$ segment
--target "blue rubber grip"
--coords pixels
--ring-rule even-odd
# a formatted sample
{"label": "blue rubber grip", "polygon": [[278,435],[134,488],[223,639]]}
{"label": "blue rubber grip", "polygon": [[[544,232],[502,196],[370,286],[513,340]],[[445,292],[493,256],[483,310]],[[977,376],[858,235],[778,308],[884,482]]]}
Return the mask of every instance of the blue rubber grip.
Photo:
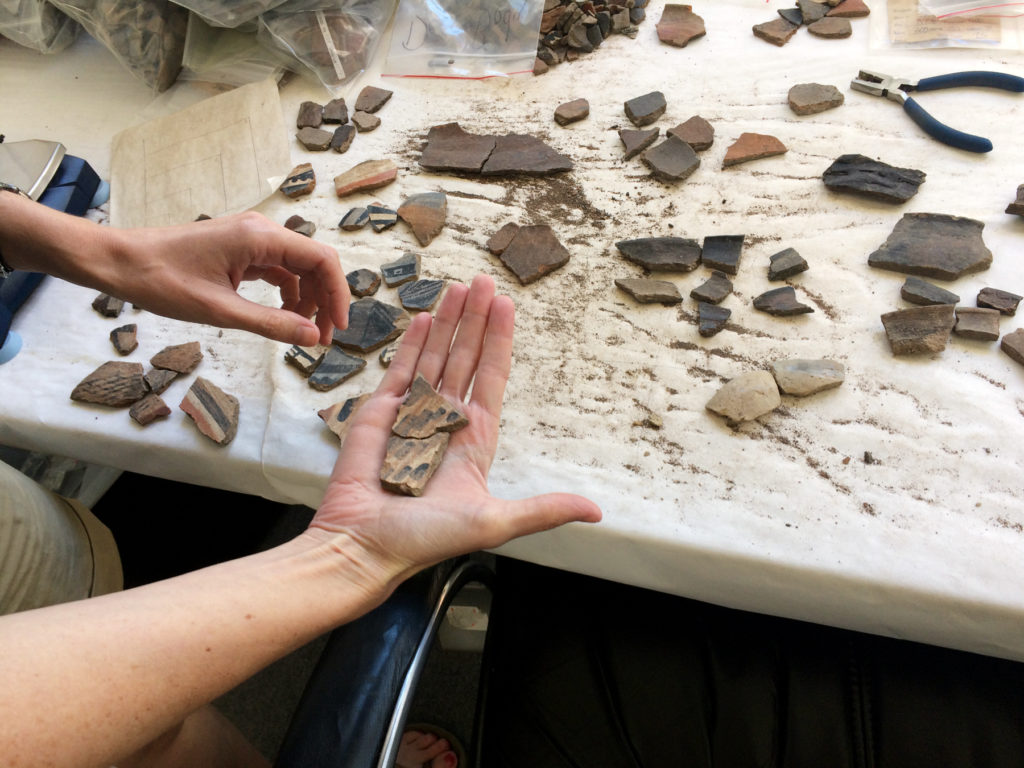
{"label": "blue rubber grip", "polygon": [[907,98],[904,103],[904,109],[914,122],[919,126],[929,135],[941,142],[956,148],[978,153],[985,153],[991,151],[993,147],[991,141],[986,138],[962,132],[952,128],[940,122],[923,109],[913,98]]}
{"label": "blue rubber grip", "polygon": [[1024,92],[1024,78],[999,72],[985,71],[966,71],[925,78],[919,81],[914,89],[918,91],[926,91],[960,87],[983,87],[992,88],[1015,92]]}

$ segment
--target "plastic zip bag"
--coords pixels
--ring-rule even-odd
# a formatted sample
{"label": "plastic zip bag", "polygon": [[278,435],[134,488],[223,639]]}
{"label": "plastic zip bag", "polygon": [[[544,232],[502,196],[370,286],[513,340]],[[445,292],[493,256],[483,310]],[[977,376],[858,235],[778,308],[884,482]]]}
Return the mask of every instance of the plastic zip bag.
{"label": "plastic zip bag", "polygon": [[211,26],[193,12],[189,18],[182,70],[178,80],[191,80],[239,86],[269,78],[280,79],[288,65],[277,52],[266,48],[257,39],[255,23],[250,31],[243,27],[235,29]]}
{"label": "plastic zip bag", "polygon": [[0,0],[0,35],[16,43],[43,53],[55,53],[64,49],[76,39],[80,28],[77,23],[43,0]]}
{"label": "plastic zip bag", "polygon": [[287,0],[174,0],[180,5],[184,6],[200,17],[210,25],[218,27],[235,28],[254,20],[261,14],[278,7]]}
{"label": "plastic zip bag", "polygon": [[188,13],[186,9],[166,0],[50,0],[55,6],[82,25],[84,29],[106,47],[135,75],[156,91],[161,92],[172,84],[180,71],[185,42]]}
{"label": "plastic zip bag", "polygon": [[920,8],[923,13],[931,15],[940,20],[949,19],[959,17],[963,18],[976,16],[987,17],[1005,17],[1012,18],[1024,16],[1024,2],[993,2],[989,0],[920,0]]}
{"label": "plastic zip bag", "polygon": [[872,50],[903,49],[908,50],[938,48],[974,48],[994,50],[1021,50],[1024,46],[1024,26],[1020,19],[976,16],[956,16],[946,19],[939,19],[921,7],[918,0],[875,0],[870,18],[870,37]]}
{"label": "plastic zip bag", "polygon": [[402,0],[394,22],[388,56],[383,74],[394,76],[480,78],[532,72],[537,53],[538,37],[545,0]]}
{"label": "plastic zip bag", "polygon": [[342,86],[367,68],[379,43],[381,32],[386,26],[395,8],[396,0],[341,0],[331,3],[291,0],[275,10],[261,15],[259,35],[261,42],[282,51],[300,65],[299,72],[311,74],[332,93],[336,94]]}

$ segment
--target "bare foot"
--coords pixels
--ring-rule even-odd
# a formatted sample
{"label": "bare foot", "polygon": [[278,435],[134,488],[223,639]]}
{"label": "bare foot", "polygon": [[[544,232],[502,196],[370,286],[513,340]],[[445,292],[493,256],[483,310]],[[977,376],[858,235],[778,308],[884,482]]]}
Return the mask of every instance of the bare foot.
{"label": "bare foot", "polygon": [[400,745],[396,761],[396,768],[457,768],[458,760],[448,741],[433,734],[412,730],[404,732]]}

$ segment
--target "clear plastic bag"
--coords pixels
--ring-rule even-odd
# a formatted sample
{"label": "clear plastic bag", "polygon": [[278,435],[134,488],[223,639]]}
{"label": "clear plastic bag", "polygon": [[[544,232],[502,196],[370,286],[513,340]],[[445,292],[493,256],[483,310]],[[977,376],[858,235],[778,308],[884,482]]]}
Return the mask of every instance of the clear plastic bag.
{"label": "clear plastic bag", "polygon": [[0,0],[0,35],[16,43],[43,53],[55,53],[61,51],[73,42],[77,36],[80,28],[77,23],[44,0]]}
{"label": "clear plastic bag", "polygon": [[50,0],[55,6],[82,25],[85,30],[104,45],[134,74],[159,93],[165,90],[174,82],[180,70],[185,44],[188,10],[166,0]]}
{"label": "clear plastic bag", "polygon": [[234,29],[211,26],[194,13],[190,15],[182,68],[178,80],[190,80],[239,86],[269,78],[280,79],[287,67],[284,57],[260,44],[257,38],[255,23],[251,29],[242,28]]}
{"label": "clear plastic bag", "polygon": [[940,21],[957,17],[964,18],[973,16],[988,17],[1003,17],[1012,18],[1024,16],[1024,2],[994,2],[990,0],[920,0],[920,9],[922,13],[933,16]]}
{"label": "clear plastic bag", "polygon": [[539,30],[545,5],[544,0],[402,0],[395,19],[388,55],[383,74],[397,76],[480,78],[532,72],[537,51]]}
{"label": "clear plastic bag", "polygon": [[180,5],[184,6],[200,17],[210,25],[218,27],[235,28],[254,20],[261,14],[278,7],[287,0],[174,0]]}
{"label": "clear plastic bag", "polygon": [[340,87],[365,70],[378,46],[381,34],[394,10],[397,0],[339,0],[329,3],[306,0],[291,0],[273,11],[261,15],[259,35],[263,44],[275,47],[300,64],[298,71],[311,74],[330,91],[336,94]]}

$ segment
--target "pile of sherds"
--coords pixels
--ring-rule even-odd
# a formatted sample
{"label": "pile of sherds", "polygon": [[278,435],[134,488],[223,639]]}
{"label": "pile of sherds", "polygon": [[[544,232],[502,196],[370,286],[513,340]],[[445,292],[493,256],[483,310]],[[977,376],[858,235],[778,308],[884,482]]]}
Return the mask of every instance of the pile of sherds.
{"label": "pile of sherds", "polygon": [[798,0],[796,7],[778,9],[779,17],[771,21],[756,25],[752,29],[754,35],[777,46],[785,45],[803,25],[811,33],[818,37],[830,39],[847,38],[852,34],[851,18],[866,17],[871,12],[863,0],[829,0],[821,2],[817,0]]}
{"label": "pile of sherds", "polygon": [[778,408],[781,404],[781,394],[803,397],[818,393],[841,385],[845,377],[844,367],[836,361],[825,359],[812,360],[800,359],[786,359],[773,363],[770,371],[762,370],[746,372],[728,381],[706,404],[707,409],[725,418],[732,427],[743,422],[754,420]]}
{"label": "pile of sherds", "polygon": [[601,0],[590,0],[582,4],[576,0],[546,0],[541,21],[536,61],[534,67],[534,74],[543,74],[551,67],[566,61],[574,61],[582,55],[594,51],[611,34],[624,34],[635,38],[637,26],[646,16],[645,8],[648,0],[622,0],[618,2],[605,2]]}
{"label": "pile of sherds", "polygon": [[[358,95],[350,125],[348,109],[344,99],[334,99],[323,105],[312,101],[305,101],[300,106],[296,122],[297,131],[296,138],[308,151],[324,151],[331,149],[340,153],[346,152],[351,145],[356,132],[367,132],[379,127],[381,120],[374,114],[391,98],[391,91],[367,85]],[[322,125],[338,125],[333,131],[323,130]]]}

